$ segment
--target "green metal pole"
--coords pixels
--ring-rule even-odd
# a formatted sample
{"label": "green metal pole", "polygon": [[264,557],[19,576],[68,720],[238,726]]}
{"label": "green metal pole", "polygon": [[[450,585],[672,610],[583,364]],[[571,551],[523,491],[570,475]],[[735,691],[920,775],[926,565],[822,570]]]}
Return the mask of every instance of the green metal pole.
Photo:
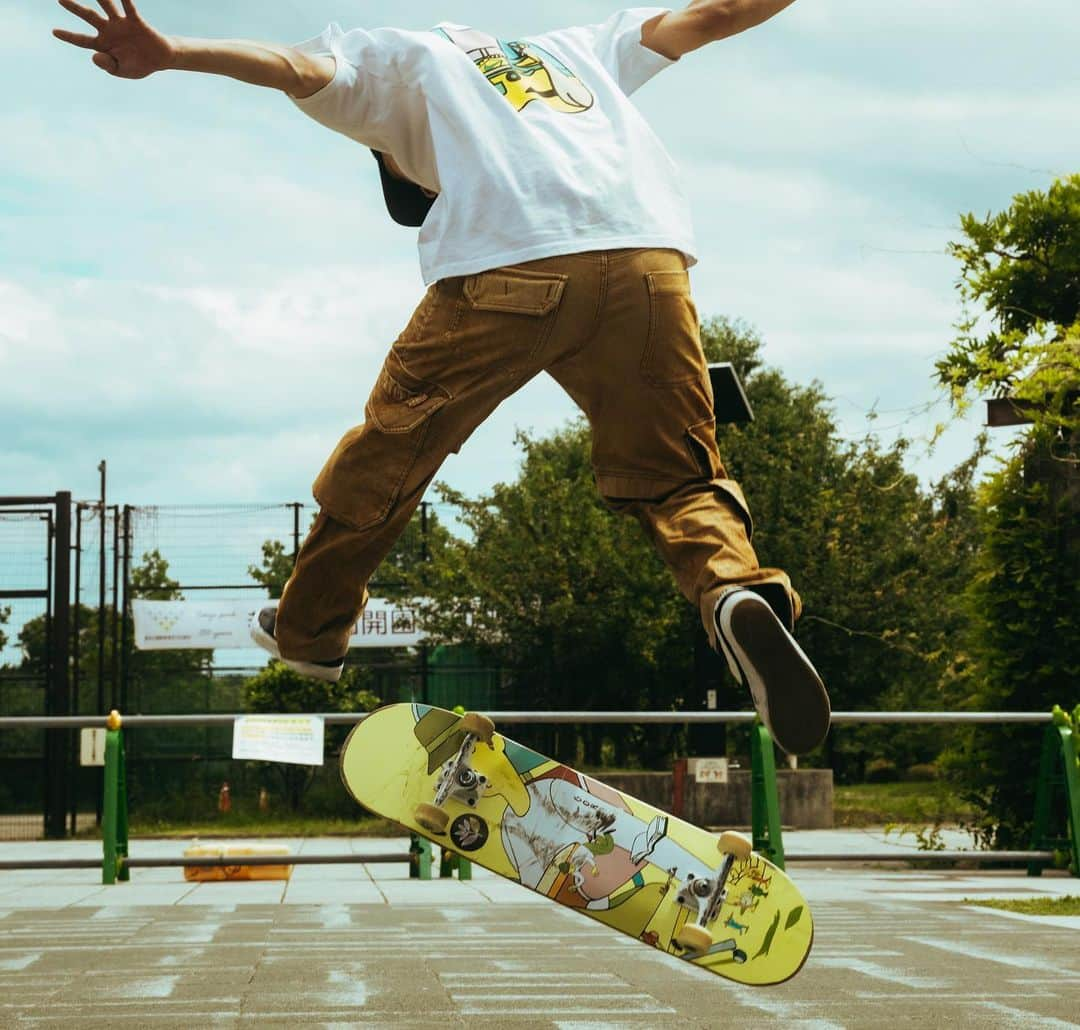
{"label": "green metal pole", "polygon": [[773,742],[766,728],[758,721],[751,732],[752,794],[752,810],[751,815],[753,848],[782,870],[786,867],[783,847]]}
{"label": "green metal pole", "polygon": [[107,729],[106,734],[102,818],[102,835],[103,847],[102,870],[102,884],[111,886],[116,880],[116,857],[117,853],[116,838],[117,806],[118,800],[119,730]]}
{"label": "green metal pole", "polygon": [[[106,723],[105,740],[105,784],[102,793],[102,883],[107,884],[117,883],[117,857],[119,852],[117,838],[120,804],[120,786],[123,781],[123,739],[120,728],[122,720],[118,711],[112,710]],[[127,839],[125,817],[124,822],[124,844]]]}
{"label": "green metal pole", "polygon": [[413,832],[409,849],[411,857],[410,864],[410,878],[425,880],[430,880],[432,873],[432,851],[430,842]]}
{"label": "green metal pole", "polygon": [[444,847],[440,849],[439,878],[452,878],[455,867],[457,863],[457,855]]}
{"label": "green metal pole", "polygon": [[1060,736],[1062,760],[1064,764],[1064,779],[1069,828],[1069,838],[1071,846],[1071,871],[1073,876],[1080,877],[1080,767],[1078,763],[1077,740],[1075,730],[1067,726],[1055,727]]}
{"label": "green metal pole", "polygon": [[122,882],[128,882],[130,878],[130,869],[126,862],[129,844],[128,835],[128,812],[126,766],[126,752],[122,729],[117,728],[116,732],[118,739],[118,776],[116,826],[116,841],[117,879]]}

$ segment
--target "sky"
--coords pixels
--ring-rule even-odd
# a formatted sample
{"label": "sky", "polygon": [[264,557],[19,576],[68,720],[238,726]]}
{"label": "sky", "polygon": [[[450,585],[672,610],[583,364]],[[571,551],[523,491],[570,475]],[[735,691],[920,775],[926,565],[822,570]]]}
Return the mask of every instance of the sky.
{"label": "sky", "polygon": [[[0,0],[4,52],[0,75],[0,496],[72,491],[79,499],[97,496],[99,460],[109,460],[110,502],[147,504],[307,501],[312,479],[344,429],[358,422],[383,357],[422,295],[413,231],[391,224],[382,205],[375,165],[364,149],[303,116],[284,95],[217,77],[168,72],[135,82],[112,78],[91,64],[90,54],[53,40],[50,29],[82,25],[50,0]],[[634,97],[684,172],[698,234],[700,262],[691,276],[700,313],[744,319],[765,339],[764,359],[797,384],[818,380],[833,403],[841,436],[860,437],[869,426],[887,442],[900,432],[916,440],[911,465],[927,483],[970,454],[982,411],[951,427],[931,453],[924,444],[950,411],[931,378],[960,318],[957,262],[947,252],[963,213],[1004,210],[1013,196],[1080,169],[1079,5],[1073,0],[907,0],[899,5],[846,0],[802,0],[766,25],[690,54]],[[142,0],[142,15],[164,33],[291,43],[317,35],[326,25],[425,28],[445,19],[480,26],[505,37],[606,19],[617,5],[552,0],[528,9],[494,2],[387,3],[382,0]],[[547,433],[574,417],[574,407],[544,376],[504,404],[439,477],[471,495],[516,475],[515,428]]]}

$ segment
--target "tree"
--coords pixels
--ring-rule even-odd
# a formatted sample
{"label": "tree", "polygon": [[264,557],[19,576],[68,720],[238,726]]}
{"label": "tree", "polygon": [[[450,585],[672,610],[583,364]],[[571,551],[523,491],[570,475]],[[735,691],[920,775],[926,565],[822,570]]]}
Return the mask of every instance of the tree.
{"label": "tree", "polygon": [[[370,586],[381,595],[393,599],[407,597],[410,590],[424,590],[423,571],[431,557],[439,555],[451,539],[451,534],[441,523],[436,512],[428,509],[423,520],[419,515],[412,518],[390,552],[380,565]],[[248,575],[267,589],[270,599],[280,598],[294,567],[294,556],[280,540],[266,540],[262,546],[261,566],[249,565]]]}
{"label": "tree", "polygon": [[[7,623],[10,617],[11,611],[10,607],[0,608],[0,627]],[[0,654],[7,645],[8,638],[0,628]]]}
{"label": "tree", "polygon": [[[743,381],[756,416],[751,424],[719,428],[718,441],[728,472],[743,483],[755,518],[754,545],[763,563],[787,569],[805,604],[797,635],[821,673],[837,709],[914,707],[939,693],[953,655],[948,631],[962,616],[955,601],[969,572],[973,461],[969,461],[928,494],[905,466],[909,444],[902,438],[885,448],[872,435],[846,444],[840,440],[822,385],[796,386],[762,363],[760,337],[745,325],[720,318],[703,325],[703,341],[708,359],[731,361]],[[832,733],[825,743],[825,758],[841,779],[860,779],[868,759],[888,757],[902,767],[934,759],[942,744],[939,732],[894,732],[869,728]]]}
{"label": "tree", "polygon": [[[949,663],[942,625],[947,614],[941,600],[964,573],[966,549],[955,547],[970,511],[963,500],[971,485],[961,474],[930,497],[904,468],[905,442],[884,449],[871,438],[849,444],[840,441],[821,386],[797,387],[763,364],[761,338],[742,324],[716,318],[702,328],[707,357],[735,364],[757,415],[753,424],[722,428],[717,437],[728,470],[747,490],[757,526],[754,543],[763,562],[788,569],[807,602],[800,633],[841,707],[866,707],[901,702],[940,677]],[[442,639],[467,641],[512,670],[517,704],[539,708],[686,708],[693,688],[693,645],[698,615],[686,602],[635,522],[608,513],[597,494],[589,463],[589,429],[579,422],[542,440],[519,435],[524,458],[518,479],[474,500],[442,487],[443,496],[457,506],[470,537],[453,542],[432,568],[426,621]],[[940,742],[890,736],[877,746],[867,734],[847,730],[829,742],[842,775],[857,777],[873,747],[888,746],[909,764],[935,757]],[[608,734],[616,761],[660,762],[678,740],[670,733]],[[574,761],[577,731],[562,730],[542,749]],[[599,735],[585,734],[586,760],[598,761]],[[742,690],[721,707],[750,706]]]}
{"label": "tree", "polygon": [[[281,714],[371,711],[381,702],[367,687],[371,677],[367,670],[357,667],[348,668],[337,683],[331,683],[300,675],[281,662],[273,660],[263,670],[246,682],[246,711]],[[305,794],[316,776],[315,768],[275,762],[269,767],[277,777],[290,812],[299,812]],[[344,736],[341,726],[328,729],[328,741],[334,746],[340,746]]]}
{"label": "tree", "polygon": [[[1080,390],[1080,175],[1056,181],[1047,192],[1034,191],[1016,196],[1009,209],[981,220],[970,214],[961,220],[965,239],[951,247],[961,264],[960,292],[966,306],[982,306],[978,315],[967,311],[948,355],[937,366],[939,379],[950,388],[959,409],[978,391],[1017,399],[1033,423],[1017,440],[1015,453],[983,484],[978,498],[982,547],[967,595],[971,629],[964,643],[971,659],[956,684],[960,704],[987,709],[1070,707],[1075,699],[1060,696],[1080,671],[1080,622],[1075,618],[1080,572],[1080,424],[1075,403]],[[1039,739],[1032,731],[1013,727],[972,731],[959,734],[949,762],[954,777],[980,809],[978,828],[984,839],[1005,847],[1028,844]],[[987,316],[992,327],[980,333]]]}
{"label": "tree", "polygon": [[[936,364],[939,380],[950,389],[955,404],[962,409],[974,392],[1014,397],[1026,404],[1038,432],[1075,431],[1080,425],[1075,403],[1080,386],[1080,173],[1054,182],[1047,192],[1033,191],[1015,196],[1010,209],[979,219],[969,212],[960,222],[966,240],[951,244],[950,251],[961,263],[960,293],[966,309],[948,355]],[[994,327],[979,333],[983,313],[990,314]],[[972,315],[971,306],[983,309]]]}
{"label": "tree", "polygon": [[[511,670],[506,703],[544,709],[681,707],[690,669],[691,639],[682,600],[635,522],[611,515],[603,506],[592,479],[588,428],[579,421],[543,440],[518,435],[524,458],[517,483],[496,485],[491,492],[475,500],[442,486],[442,498],[455,505],[470,537],[453,541],[425,570],[427,598],[423,621],[438,639],[469,644],[492,663]],[[664,755],[668,733],[634,731],[609,735],[620,764],[641,754]],[[561,729],[552,733],[523,733],[549,752],[576,761],[579,731]],[[590,731],[585,736],[587,763],[599,762],[604,736]]]}
{"label": "tree", "polygon": [[268,597],[272,599],[280,598],[294,566],[294,557],[291,552],[287,552],[283,543],[278,540],[266,540],[262,546],[262,567],[252,565],[248,566],[248,573],[251,578],[266,587]]}
{"label": "tree", "polygon": [[[203,689],[208,682],[213,664],[213,651],[200,649],[156,651],[134,651],[130,658],[129,702],[136,710],[181,712],[206,708],[205,693]],[[129,590],[132,597],[139,600],[162,601],[183,600],[178,581],[169,576],[169,563],[158,549],[142,554],[141,562],[131,569]],[[133,639],[132,627],[128,624],[128,640]]]}

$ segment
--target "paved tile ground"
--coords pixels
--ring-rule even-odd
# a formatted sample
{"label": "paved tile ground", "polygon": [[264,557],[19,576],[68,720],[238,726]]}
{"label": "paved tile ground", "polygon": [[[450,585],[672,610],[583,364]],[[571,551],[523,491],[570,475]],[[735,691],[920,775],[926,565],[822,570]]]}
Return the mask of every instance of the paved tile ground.
{"label": "paved tile ground", "polygon": [[[1018,874],[825,867],[793,862],[790,868],[813,908],[817,928],[815,948],[802,974],[780,988],[750,989],[728,983],[609,931],[478,869],[472,881],[409,881],[405,865],[301,866],[287,883],[187,884],[177,869],[132,870],[132,882],[103,889],[94,871],[0,872],[0,1027],[106,1027],[479,1026],[571,1030],[761,1025],[805,1028],[922,1027],[1048,1028],[1080,1026],[1080,918],[1021,918],[962,904],[964,897],[1080,894],[1080,882],[1059,875],[1030,879]],[[294,851],[371,853],[403,850],[403,841],[294,841]],[[3,858],[24,854],[93,853],[91,844],[4,845]],[[180,842],[132,842],[137,854],[179,854]],[[812,850],[793,833],[788,853]],[[849,835],[849,847],[868,846]]]}

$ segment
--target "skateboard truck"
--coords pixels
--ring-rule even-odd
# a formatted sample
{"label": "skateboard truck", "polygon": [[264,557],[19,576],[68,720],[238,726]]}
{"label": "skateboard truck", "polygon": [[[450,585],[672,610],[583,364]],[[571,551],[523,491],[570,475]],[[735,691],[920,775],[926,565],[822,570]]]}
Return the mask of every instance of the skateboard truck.
{"label": "skateboard truck", "polygon": [[704,953],[712,947],[713,939],[708,927],[719,915],[720,909],[727,896],[727,880],[735,862],[749,858],[752,851],[752,844],[746,837],[736,832],[729,831],[721,834],[717,843],[718,848],[724,855],[723,864],[715,877],[697,877],[690,873],[676,897],[677,903],[694,913],[697,917],[695,921],[686,923],[675,936],[675,942],[681,947],[689,951]]}
{"label": "skateboard truck", "polygon": [[495,729],[493,721],[478,713],[468,713],[461,718],[460,730],[464,731],[464,737],[456,755],[444,763],[440,771],[433,802],[419,804],[414,811],[414,818],[419,826],[431,833],[441,835],[445,833],[450,817],[443,807],[452,797],[474,808],[488,779],[474,770],[470,762],[477,743],[482,740],[490,746]]}

